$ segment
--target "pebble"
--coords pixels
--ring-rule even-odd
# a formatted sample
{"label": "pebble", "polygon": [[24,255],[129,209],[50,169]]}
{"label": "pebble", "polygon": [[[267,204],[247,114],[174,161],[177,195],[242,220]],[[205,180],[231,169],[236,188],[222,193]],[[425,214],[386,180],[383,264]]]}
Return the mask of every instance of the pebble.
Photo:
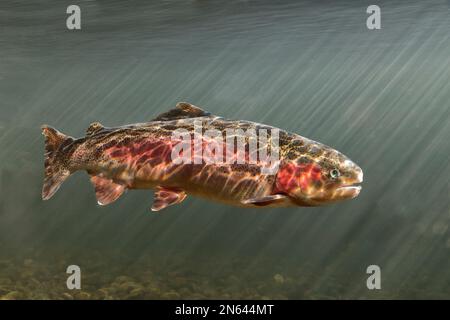
{"label": "pebble", "polygon": [[283,276],[280,274],[275,274],[273,278],[274,278],[275,282],[278,284],[284,284],[285,280]]}

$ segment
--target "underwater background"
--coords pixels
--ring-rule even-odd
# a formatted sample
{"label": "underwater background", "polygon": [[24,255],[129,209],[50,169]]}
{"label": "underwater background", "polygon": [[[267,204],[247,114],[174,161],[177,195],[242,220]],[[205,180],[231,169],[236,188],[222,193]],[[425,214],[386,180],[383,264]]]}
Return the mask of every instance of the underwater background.
{"label": "underwater background", "polygon": [[[406,299],[450,299],[450,192],[449,183],[450,127],[450,1],[376,1],[381,9],[381,30],[367,30],[367,1],[136,1],[65,0],[61,1],[3,1],[0,5],[0,299],[197,299],[208,298],[265,299]],[[157,214],[150,212],[152,190],[131,191],[107,207],[99,207],[86,172],[78,172],[69,178],[50,201],[41,201],[44,143],[39,126],[46,123],[71,136],[81,137],[90,123],[97,120],[108,127],[147,121],[181,101],[188,101],[218,116],[267,123],[329,145],[349,156],[365,171],[362,192],[357,199],[319,208],[242,209],[192,197]],[[82,30],[69,31],[66,27],[66,7],[73,3],[80,6]],[[66,289],[66,267],[73,264],[81,267],[82,290]],[[367,290],[367,266],[378,265],[381,269],[381,290]]]}

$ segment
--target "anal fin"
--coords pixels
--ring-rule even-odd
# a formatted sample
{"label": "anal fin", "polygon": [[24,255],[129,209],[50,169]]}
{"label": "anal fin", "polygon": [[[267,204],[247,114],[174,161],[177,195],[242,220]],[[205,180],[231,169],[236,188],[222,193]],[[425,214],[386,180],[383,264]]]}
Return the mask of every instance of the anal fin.
{"label": "anal fin", "polygon": [[184,191],[180,189],[160,187],[157,187],[154,196],[154,200],[153,204],[151,208],[152,211],[158,211],[175,204],[180,203],[185,199],[187,195]]}
{"label": "anal fin", "polygon": [[112,179],[105,178],[98,175],[91,175],[91,181],[94,186],[97,200],[99,205],[106,205],[111,203],[118,199],[126,189],[123,185],[115,183]]}

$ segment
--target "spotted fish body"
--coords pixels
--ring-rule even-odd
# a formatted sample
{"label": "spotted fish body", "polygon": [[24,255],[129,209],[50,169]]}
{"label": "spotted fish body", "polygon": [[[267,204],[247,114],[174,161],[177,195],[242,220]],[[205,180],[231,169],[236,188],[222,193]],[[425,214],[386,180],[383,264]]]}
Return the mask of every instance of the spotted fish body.
{"label": "spotted fish body", "polygon": [[[174,204],[182,202],[188,195],[195,195],[236,206],[256,207],[315,206],[356,197],[361,187],[353,185],[362,182],[362,170],[349,159],[334,149],[300,136],[269,126],[247,121],[229,120],[213,115],[188,103],[178,103],[174,109],[160,115],[150,122],[113,128],[107,128],[98,123],[91,123],[84,138],[75,139],[67,136],[48,126],[41,127],[46,138],[45,178],[42,194],[43,199],[49,199],[69,175],[78,170],[86,170],[90,176],[96,192],[98,203],[104,205],[117,200],[126,189],[156,189],[152,210],[157,211]],[[257,158],[256,162],[246,161],[242,163],[235,161],[218,163],[196,158],[199,154],[205,156],[209,141],[203,136],[199,144],[202,152],[196,153],[192,144],[191,160],[200,160],[187,163],[178,163],[173,160],[174,149],[181,141],[174,138],[174,131],[183,129],[191,138],[195,137],[195,128],[200,124],[203,131],[212,129],[224,136],[232,130],[239,132],[279,130],[277,170],[268,174],[263,169],[267,164],[267,160]],[[251,137],[240,137],[244,144],[243,150],[233,149],[231,157],[249,160],[252,144]],[[265,148],[270,150],[272,141],[268,138],[266,145],[258,144],[258,150]]]}

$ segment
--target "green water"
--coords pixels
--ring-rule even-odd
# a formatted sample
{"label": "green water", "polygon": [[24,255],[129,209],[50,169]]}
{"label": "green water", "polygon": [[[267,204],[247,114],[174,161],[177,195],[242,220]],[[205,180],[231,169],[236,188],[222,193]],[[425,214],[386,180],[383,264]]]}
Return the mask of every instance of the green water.
{"label": "green water", "polygon": [[[371,31],[366,28],[366,8],[371,3],[364,1],[310,2],[198,1],[151,2],[145,1],[42,1],[38,2],[8,1],[0,3],[0,296],[4,298],[149,298],[164,299],[182,298],[329,299],[364,298],[450,298],[450,206],[449,202],[450,106],[450,16],[449,1],[435,1],[377,2],[382,11],[382,30]],[[363,190],[357,199],[322,208],[241,209],[191,197],[159,214],[150,213],[153,194],[150,190],[130,191],[110,206],[98,207],[87,174],[81,171],[70,177],[51,200],[43,202],[40,195],[43,176],[43,139],[39,127],[45,122],[74,137],[82,136],[90,122],[99,121],[108,127],[146,121],[174,106],[179,101],[188,101],[220,116],[267,123],[330,145],[351,157],[364,171]],[[67,5],[79,4],[82,14],[82,30],[68,31],[65,25]],[[73,264],[81,267],[82,290],[66,289],[66,267]],[[368,290],[366,269],[370,264],[381,267],[381,290]]]}

